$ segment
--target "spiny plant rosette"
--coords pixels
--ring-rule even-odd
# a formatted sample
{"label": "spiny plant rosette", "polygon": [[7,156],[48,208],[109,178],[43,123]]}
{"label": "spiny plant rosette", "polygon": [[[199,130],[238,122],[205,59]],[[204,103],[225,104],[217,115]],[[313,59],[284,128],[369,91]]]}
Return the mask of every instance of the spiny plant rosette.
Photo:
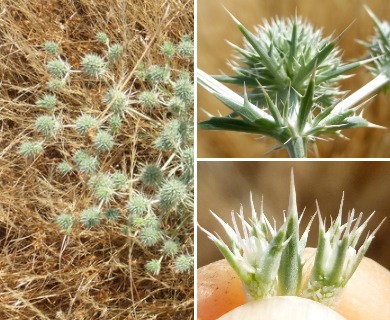
{"label": "spiny plant rosette", "polygon": [[316,252],[314,265],[309,276],[303,275],[303,255],[314,215],[300,238],[299,229],[302,216],[298,216],[294,179],[292,174],[291,180],[289,204],[284,223],[279,229],[270,223],[263,211],[263,204],[261,204],[260,215],[256,212],[251,195],[252,214],[249,222],[245,219],[242,207],[238,215],[233,211],[231,215],[233,227],[230,226],[213,213],[214,216],[223,226],[229,240],[227,244],[219,237],[201,228],[216,245],[242,281],[247,300],[256,300],[276,295],[291,296],[300,296],[333,307],[341,291],[353,274],[364,256],[378,228],[367,236],[362,245],[358,249],[358,242],[372,215],[366,221],[362,222],[362,213],[355,219],[353,209],[348,215],[346,223],[342,223],[342,199],[339,213],[335,221],[331,221],[330,225],[327,229],[318,208],[319,228],[318,246]]}
{"label": "spiny plant rosette", "polygon": [[[27,158],[36,160],[49,149],[57,153],[56,171],[60,179],[70,179],[90,203],[83,203],[81,212],[67,209],[58,212],[57,223],[66,237],[83,229],[93,229],[105,223],[122,229],[124,235],[134,240],[148,255],[144,268],[152,275],[158,275],[163,268],[170,268],[176,273],[190,272],[193,264],[191,235],[193,210],[193,170],[194,162],[193,139],[193,83],[191,73],[193,54],[193,44],[189,35],[184,35],[179,43],[163,42],[160,49],[160,61],[164,61],[163,65],[142,66],[133,72],[136,76],[137,87],[142,88],[139,93],[125,86],[129,79],[123,78],[132,72],[116,72],[125,58],[125,49],[118,43],[112,44],[105,32],[97,32],[96,41],[102,54],[86,53],[80,61],[81,70],[74,70],[61,53],[59,43],[48,41],[43,45],[49,59],[46,66],[51,77],[48,82],[48,92],[42,93],[35,103],[37,109],[45,113],[37,116],[31,136],[36,139],[21,143],[19,152]],[[85,92],[94,85],[99,89],[101,105],[81,107],[78,112],[60,102],[62,90],[70,90],[71,80],[76,77],[86,83]],[[64,113],[73,115],[71,123],[64,123]],[[185,66],[181,70],[171,69],[173,64]],[[137,149],[146,150],[140,157],[136,153]],[[138,141],[136,147],[132,146],[133,141]]]}
{"label": "spiny plant rosette", "polygon": [[[233,17],[244,38],[244,48],[231,44],[237,53],[230,65],[235,74],[210,76],[199,69],[197,82],[233,111],[230,115],[217,117],[211,116],[209,120],[200,123],[199,128],[207,130],[226,130],[265,135],[276,139],[281,147],[286,147],[291,157],[306,157],[308,148],[324,134],[336,134],[341,136],[341,131],[348,128],[369,127],[380,127],[368,122],[358,111],[363,104],[357,105],[365,97],[384,85],[383,81],[377,81],[370,88],[366,87],[344,99],[345,92],[340,90],[338,82],[349,77],[346,73],[364,64],[372,62],[378,64],[380,60],[377,55],[365,60],[345,64],[341,58],[341,52],[337,45],[340,38],[323,37],[321,29],[316,29],[307,22],[298,17],[271,20],[256,28],[255,35]],[[243,88],[243,95],[238,94],[221,83],[222,82],[238,85]],[[383,45],[377,45],[380,49]]]}

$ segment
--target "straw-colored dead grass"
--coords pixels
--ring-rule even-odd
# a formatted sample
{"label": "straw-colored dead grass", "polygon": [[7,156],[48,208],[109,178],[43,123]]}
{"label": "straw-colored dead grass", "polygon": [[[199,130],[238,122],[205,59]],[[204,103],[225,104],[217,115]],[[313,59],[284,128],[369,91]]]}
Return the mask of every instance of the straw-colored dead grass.
{"label": "straw-colored dead grass", "polygon": [[[89,205],[91,197],[83,185],[83,175],[60,176],[55,170],[55,165],[84,144],[72,130],[65,130],[61,143],[49,145],[42,156],[28,162],[17,153],[21,142],[34,137],[33,123],[40,110],[33,106],[38,97],[46,91],[46,82],[49,78],[45,65],[47,57],[42,48],[43,41],[52,40],[60,42],[63,54],[74,68],[79,68],[80,59],[87,52],[99,52],[103,49],[94,39],[96,32],[103,29],[112,41],[123,44],[126,57],[115,71],[115,79],[127,80],[126,88],[136,91],[143,89],[143,84],[134,80],[132,72],[140,61],[147,65],[162,63],[159,48],[165,39],[177,43],[183,34],[193,34],[193,1],[181,0],[151,1],[137,0],[132,1],[122,0],[105,1],[91,0],[54,0],[20,1],[2,0],[0,6],[0,213],[0,319],[191,319],[193,307],[193,274],[176,274],[171,265],[163,265],[161,275],[153,277],[144,271],[144,262],[155,255],[154,249],[146,250],[134,238],[125,236],[119,226],[109,224],[90,231],[77,227],[69,237],[61,234],[54,222],[59,211],[79,212]],[[161,155],[150,147],[157,129],[151,122],[134,115],[129,117],[122,133],[118,139],[120,144],[103,162],[103,169],[115,168],[123,171],[131,177],[146,163],[157,161]],[[72,76],[71,85],[59,94],[61,115],[64,123],[69,123],[82,111],[94,112],[98,116],[104,109],[101,100],[104,84],[84,81],[78,75]],[[187,221],[181,229],[176,230],[185,246],[192,251],[192,221]],[[172,70],[188,69],[192,72],[192,67],[182,61],[173,61]],[[160,122],[165,120],[166,115],[160,111],[147,115]],[[165,223],[166,229],[179,224],[171,217]]]}

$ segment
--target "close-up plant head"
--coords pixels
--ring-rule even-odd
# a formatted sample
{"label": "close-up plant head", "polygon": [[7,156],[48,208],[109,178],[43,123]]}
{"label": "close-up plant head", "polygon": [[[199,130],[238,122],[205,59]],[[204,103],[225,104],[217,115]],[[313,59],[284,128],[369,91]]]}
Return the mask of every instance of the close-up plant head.
{"label": "close-up plant head", "polygon": [[[360,5],[361,13],[354,11],[358,16],[346,20],[348,16],[338,23],[339,28],[329,31],[330,26],[321,26],[316,19],[318,15],[303,16],[308,7],[297,5],[295,11],[285,16],[277,10],[287,11],[281,4],[272,10],[264,6],[253,7],[264,14],[273,16],[261,19],[253,28],[247,21],[236,16],[234,8],[230,11],[227,4],[225,14],[233,23],[243,39],[237,43],[228,39],[213,39],[217,41],[227,42],[232,53],[223,71],[216,69],[209,61],[207,51],[212,45],[205,37],[219,36],[217,32],[206,35],[199,26],[199,59],[198,84],[217,99],[205,98],[205,90],[199,89],[198,103],[199,117],[199,142],[198,156],[203,157],[262,157],[267,152],[272,156],[300,158],[311,156],[321,157],[322,144],[328,146],[335,141],[349,138],[349,132],[361,127],[366,132],[382,131],[382,143],[386,134],[386,117],[369,117],[373,102],[379,104],[378,94],[386,101],[385,93],[389,80],[388,70],[389,52],[389,29],[387,21],[379,19],[369,7]],[[371,26],[372,32],[358,42],[351,37],[350,33],[362,37],[361,22]],[[362,47],[358,55],[345,51],[352,45],[345,42],[352,41]],[[213,140],[227,139],[207,154],[208,143],[213,144]],[[246,151],[234,150],[235,141],[240,141],[242,149],[246,146]],[[358,157],[371,157],[362,152]],[[380,107],[386,109],[386,104],[382,102]],[[379,143],[369,140],[374,146]],[[383,146],[382,155],[387,154]],[[325,4],[324,10],[331,10]],[[252,143],[245,144],[250,138]],[[225,152],[223,143],[227,144]],[[260,140],[255,137],[266,137]],[[364,144],[356,140],[356,144]],[[211,73],[206,70],[216,70]]]}

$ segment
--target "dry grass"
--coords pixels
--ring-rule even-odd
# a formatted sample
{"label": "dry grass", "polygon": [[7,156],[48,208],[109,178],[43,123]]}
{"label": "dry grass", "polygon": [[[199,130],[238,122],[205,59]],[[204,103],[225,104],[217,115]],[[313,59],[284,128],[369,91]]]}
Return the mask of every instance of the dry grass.
{"label": "dry grass", "polygon": [[[49,144],[43,155],[29,162],[18,154],[20,142],[36,137],[33,127],[34,120],[41,112],[33,104],[46,89],[46,82],[49,78],[45,65],[47,57],[42,48],[43,41],[52,40],[61,43],[62,53],[74,68],[79,69],[80,58],[89,52],[100,52],[103,48],[94,39],[97,31],[104,30],[113,41],[123,44],[126,57],[116,69],[114,76],[134,92],[144,89],[143,83],[135,80],[133,72],[141,61],[147,65],[163,63],[159,48],[165,39],[178,43],[182,35],[193,33],[193,3],[186,0],[142,1],[53,0],[20,1],[2,0],[0,4],[0,150],[0,319],[192,319],[193,305],[193,274],[176,274],[171,265],[164,264],[161,275],[154,277],[144,271],[144,262],[157,254],[153,249],[146,249],[133,237],[125,236],[117,224],[109,224],[89,231],[78,227],[69,236],[60,233],[55,221],[57,214],[62,211],[79,212],[90,204],[91,196],[85,187],[85,177],[77,174],[64,177],[55,172],[55,165],[85,144],[72,130],[66,130],[60,141]],[[159,128],[143,118],[135,115],[128,117],[124,130],[118,139],[120,145],[102,161],[103,170],[120,169],[130,177],[138,173],[142,164],[159,160],[163,163],[167,156],[150,147]],[[64,123],[69,123],[82,112],[92,112],[98,116],[105,110],[101,100],[103,90],[110,84],[84,81],[80,75],[72,76],[72,84],[59,94],[61,116]],[[180,229],[174,229],[179,224],[171,217],[163,223],[180,237],[183,251],[191,252],[193,229],[191,218]],[[173,72],[182,69],[192,70],[192,66],[180,60],[172,63]],[[167,114],[160,110],[148,115],[161,124],[167,119]]]}

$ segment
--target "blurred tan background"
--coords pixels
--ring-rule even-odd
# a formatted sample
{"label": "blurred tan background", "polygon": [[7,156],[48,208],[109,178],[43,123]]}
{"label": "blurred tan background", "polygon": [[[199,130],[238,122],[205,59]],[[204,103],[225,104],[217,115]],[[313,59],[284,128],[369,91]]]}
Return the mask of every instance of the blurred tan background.
{"label": "blurred tan background", "polygon": [[[338,212],[343,190],[345,194],[343,212],[345,217],[350,210],[355,208],[357,215],[362,211],[366,219],[372,212],[376,211],[368,226],[367,230],[373,231],[383,218],[389,215],[390,205],[390,162],[349,162],[319,161],[301,162],[293,161],[225,162],[208,162],[198,161],[198,203],[197,218],[200,225],[210,231],[215,231],[225,240],[225,233],[208,211],[211,210],[227,222],[231,222],[230,214],[233,209],[237,212],[240,208],[241,203],[244,207],[244,213],[247,217],[251,214],[249,196],[252,190],[256,209],[260,208],[261,197],[264,196],[264,208],[266,216],[272,221],[272,216],[276,219],[278,227],[282,224],[283,212],[288,206],[288,200],[291,168],[294,169],[298,208],[300,214],[305,208],[305,213],[300,232],[302,233],[311,217],[316,211],[315,201],[318,200],[322,217],[329,221],[331,215],[334,219]],[[372,243],[367,255],[390,270],[390,219],[386,219]],[[198,229],[198,267],[222,258],[221,254],[203,232]],[[316,246],[318,231],[318,218],[313,223],[307,246]],[[361,238],[366,238],[364,233]]]}
{"label": "blurred tan background", "polygon": [[[363,5],[367,4],[381,20],[390,20],[390,1],[386,0],[331,0],[323,1],[301,0],[278,1],[272,0],[220,0],[216,1],[198,0],[198,67],[210,74],[218,74],[222,72],[231,75],[231,70],[226,64],[227,59],[230,59],[234,51],[225,40],[241,46],[242,37],[236,26],[223,7],[227,8],[230,12],[252,31],[254,25],[261,24],[263,20],[275,16],[292,16],[297,12],[318,28],[323,26],[325,37],[334,32],[338,36],[353,20],[357,19],[339,43],[344,52],[344,60],[349,61],[362,57],[366,50],[354,40],[359,39],[366,40],[373,32],[373,23],[364,9]],[[282,150],[265,155],[274,145],[274,141],[269,139],[261,139],[257,136],[231,132],[203,131],[198,130],[198,156],[214,158],[237,157],[287,157],[287,151]],[[369,129],[363,128],[347,130],[343,132],[351,141],[335,137],[335,141],[322,141],[318,142],[320,157],[390,157],[390,130]],[[383,94],[378,97],[366,108],[365,114],[368,121],[390,128],[390,94],[386,98]],[[198,86],[198,121],[207,119],[201,108],[215,115],[220,111],[224,116],[229,110],[203,89]],[[346,90],[355,90],[373,78],[366,72],[365,68],[361,67],[355,71],[357,75],[351,79],[342,82],[342,88]],[[316,156],[311,153],[311,157]]]}

